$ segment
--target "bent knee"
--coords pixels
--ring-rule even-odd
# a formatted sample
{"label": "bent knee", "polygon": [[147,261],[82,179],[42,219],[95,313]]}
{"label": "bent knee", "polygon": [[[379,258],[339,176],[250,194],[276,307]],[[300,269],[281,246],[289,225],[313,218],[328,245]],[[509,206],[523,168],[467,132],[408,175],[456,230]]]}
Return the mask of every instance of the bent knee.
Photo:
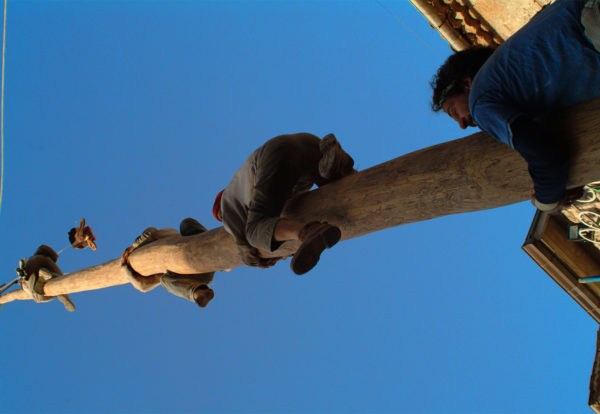
{"label": "bent knee", "polygon": [[280,217],[270,217],[248,222],[246,228],[246,237],[248,242],[251,246],[265,250],[272,251],[276,249],[281,243],[275,242],[274,235],[275,227],[280,219]]}

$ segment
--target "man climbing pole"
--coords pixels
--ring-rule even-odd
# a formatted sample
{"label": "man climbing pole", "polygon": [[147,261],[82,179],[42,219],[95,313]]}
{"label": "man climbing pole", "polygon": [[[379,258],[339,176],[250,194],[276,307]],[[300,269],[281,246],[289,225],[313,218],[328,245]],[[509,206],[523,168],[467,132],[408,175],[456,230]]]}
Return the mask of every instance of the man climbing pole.
{"label": "man climbing pole", "polygon": [[306,132],[275,137],[253,152],[235,174],[227,187],[217,195],[213,208],[213,214],[216,219],[223,222],[226,231],[234,237],[240,256],[246,265],[264,268],[273,266],[278,259],[261,257],[258,249],[274,251],[287,240],[299,240],[301,244],[290,263],[293,272],[300,275],[309,271],[318,263],[321,253],[336,244],[341,239],[341,232],[339,228],[326,222],[317,222],[303,223],[279,217],[287,200],[300,193],[309,190],[314,184],[321,186],[356,172],[353,168],[354,161],[341,147],[334,135],[330,134],[322,139]]}
{"label": "man climbing pole", "polygon": [[188,236],[199,234],[205,232],[206,228],[193,218],[185,218],[180,225],[180,231],[171,228],[157,229],[153,227],[148,228],[135,240],[133,244],[124,251],[121,258],[121,265],[122,273],[131,284],[138,290],[145,293],[161,284],[168,292],[193,302],[204,309],[214,297],[214,292],[209,286],[213,279],[214,272],[195,274],[179,274],[169,271],[165,273],[146,276],[142,276],[133,269],[128,260],[131,253],[138,248],[163,238],[177,235]]}
{"label": "man climbing pole", "polygon": [[517,150],[527,162],[535,191],[534,205],[542,210],[553,210],[563,201],[571,201],[578,193],[566,191],[569,152],[559,136],[540,122],[541,118],[566,107],[600,96],[600,0],[559,0],[538,13],[533,19],[497,49],[479,47],[455,53],[441,66],[431,82],[433,93],[432,109],[437,112],[443,110],[464,129],[469,126],[477,126],[493,137]]}
{"label": "man climbing pole", "polygon": [[[36,303],[47,302],[53,300],[55,296],[45,296],[43,287],[46,282],[54,278],[63,274],[57,263],[59,256],[52,248],[46,245],[41,245],[36,251],[33,256],[28,259],[23,259],[19,262],[19,266],[17,272],[21,278],[21,285],[23,289],[29,293]],[[72,312],[76,309],[74,304],[67,293],[56,297],[64,306],[66,310]]]}

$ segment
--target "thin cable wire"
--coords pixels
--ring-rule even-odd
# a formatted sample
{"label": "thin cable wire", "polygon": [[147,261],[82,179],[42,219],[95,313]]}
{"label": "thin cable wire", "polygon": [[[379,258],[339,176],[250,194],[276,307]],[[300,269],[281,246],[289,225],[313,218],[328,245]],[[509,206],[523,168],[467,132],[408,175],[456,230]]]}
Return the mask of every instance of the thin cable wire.
{"label": "thin cable wire", "polygon": [[437,55],[442,58],[444,57],[437,51],[426,41],[421,37],[412,29],[406,24],[395,14],[381,3],[379,0],[375,0],[379,5],[381,7],[388,13],[392,16],[406,29],[410,32],[423,43],[431,50]]}
{"label": "thin cable wire", "polygon": [[63,254],[61,253],[67,249],[67,248],[72,247],[70,243],[69,245],[67,245],[57,252],[57,253],[60,257],[60,254]]}
{"label": "thin cable wire", "polygon": [[5,63],[6,28],[7,4],[7,0],[4,0],[4,16],[3,33],[2,56],[2,73],[1,86],[0,109],[0,210],[1,212],[3,189],[4,158],[4,97]]}

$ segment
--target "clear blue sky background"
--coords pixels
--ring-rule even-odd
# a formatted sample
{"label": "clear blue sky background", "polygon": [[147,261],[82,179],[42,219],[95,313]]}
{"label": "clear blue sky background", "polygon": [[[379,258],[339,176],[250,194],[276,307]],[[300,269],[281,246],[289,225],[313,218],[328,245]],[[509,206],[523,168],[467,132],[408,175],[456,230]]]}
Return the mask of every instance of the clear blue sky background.
{"label": "clear blue sky background", "polygon": [[[587,413],[588,382],[594,356],[596,324],[520,249],[535,210],[528,202],[512,206],[402,226],[341,243],[324,255],[318,267],[303,278],[292,275],[288,261],[268,270],[240,268],[214,277],[215,300],[204,310],[159,288],[144,295],[127,285],[71,295],[79,309],[71,315],[58,303],[13,302],[1,309],[0,412],[7,413],[536,413]],[[451,49],[407,1],[383,2],[442,56],[437,55],[374,1],[99,2],[9,1],[6,58],[5,189],[0,220],[0,266],[4,281],[12,280],[19,257],[30,256],[41,242],[59,249],[68,244],[66,232],[85,216],[99,238],[97,252],[66,250],[58,261],[65,273],[115,259],[146,226],[177,227],[183,217],[194,216],[210,228],[219,226],[211,214],[212,200],[251,151],[273,136],[290,132],[335,133],[362,169],[427,146],[465,136],[448,117],[430,113],[428,81]]]}

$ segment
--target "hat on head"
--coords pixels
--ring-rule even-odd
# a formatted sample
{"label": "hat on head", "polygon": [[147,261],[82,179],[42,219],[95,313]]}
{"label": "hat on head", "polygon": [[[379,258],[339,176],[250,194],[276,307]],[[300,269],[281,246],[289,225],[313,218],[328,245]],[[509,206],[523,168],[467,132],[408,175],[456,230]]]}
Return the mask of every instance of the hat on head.
{"label": "hat on head", "polygon": [[213,210],[212,210],[214,218],[219,221],[222,222],[222,221],[223,220],[219,219],[218,214],[221,208],[221,202],[222,196],[225,190],[221,190],[217,195],[213,206]]}

